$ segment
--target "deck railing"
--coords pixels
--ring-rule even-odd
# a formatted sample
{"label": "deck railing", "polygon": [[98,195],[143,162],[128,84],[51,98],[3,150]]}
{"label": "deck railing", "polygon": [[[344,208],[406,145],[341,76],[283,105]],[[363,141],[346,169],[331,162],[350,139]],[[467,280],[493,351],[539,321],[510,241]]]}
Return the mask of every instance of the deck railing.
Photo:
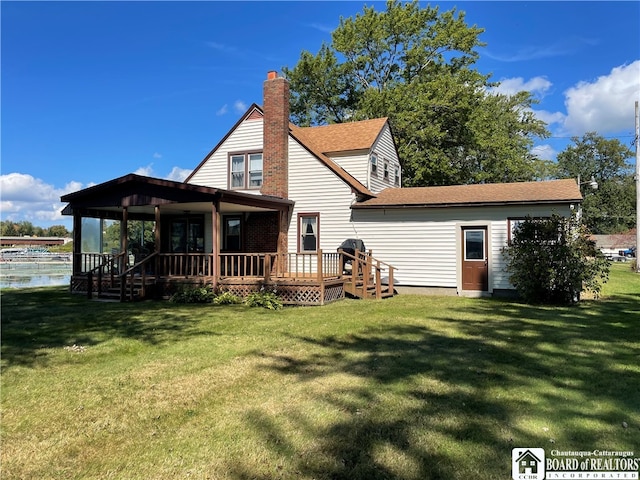
{"label": "deck railing", "polygon": [[220,254],[220,277],[261,277],[267,280],[274,278],[319,279],[342,276],[340,253],[324,253],[320,250],[312,253],[226,253]]}

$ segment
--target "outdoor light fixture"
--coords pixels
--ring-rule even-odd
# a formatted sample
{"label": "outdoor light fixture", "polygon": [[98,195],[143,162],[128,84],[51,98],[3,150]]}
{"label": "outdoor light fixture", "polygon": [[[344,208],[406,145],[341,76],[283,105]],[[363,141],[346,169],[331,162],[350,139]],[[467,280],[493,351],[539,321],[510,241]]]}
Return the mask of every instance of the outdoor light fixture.
{"label": "outdoor light fixture", "polygon": [[590,179],[590,180],[583,182],[580,181],[580,176],[578,176],[578,178],[577,182],[579,186],[586,184],[588,184],[593,190],[597,190],[598,188],[598,184],[593,175],[592,175]]}

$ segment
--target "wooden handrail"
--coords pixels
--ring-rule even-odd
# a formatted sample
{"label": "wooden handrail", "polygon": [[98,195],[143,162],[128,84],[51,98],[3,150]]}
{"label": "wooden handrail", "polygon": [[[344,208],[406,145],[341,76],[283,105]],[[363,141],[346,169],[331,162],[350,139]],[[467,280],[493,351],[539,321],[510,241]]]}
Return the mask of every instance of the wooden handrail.
{"label": "wooden handrail", "polygon": [[135,264],[119,275],[120,279],[120,300],[124,301],[126,297],[126,289],[127,283],[126,279],[127,275],[131,275],[129,298],[132,302],[134,291],[134,274],[137,269],[141,269],[141,297],[144,298],[146,293],[146,268],[140,268],[145,266],[159,254],[159,252],[153,252]]}
{"label": "wooden handrail", "polygon": [[372,274],[372,268],[375,273],[374,278],[374,283],[376,299],[382,299],[382,266],[386,266],[389,273],[388,286],[389,291],[393,291],[394,272],[395,267],[387,263],[374,258],[371,254],[357,250],[352,255],[341,249],[339,251],[343,256],[343,258],[351,259],[352,263],[352,268],[351,275],[352,279],[353,293],[355,292],[355,278],[362,279],[363,283],[363,289],[366,289],[365,282],[368,282]]}
{"label": "wooden handrail", "polygon": [[114,281],[114,268],[115,260],[125,255],[124,252],[117,254],[80,254],[89,258],[101,258],[100,263],[86,273],[87,277],[87,297],[91,300],[93,292],[93,277],[96,272],[98,277],[97,286],[97,292],[99,296],[102,291],[102,277],[104,268],[110,266],[109,270],[110,276],[110,284],[113,285]]}

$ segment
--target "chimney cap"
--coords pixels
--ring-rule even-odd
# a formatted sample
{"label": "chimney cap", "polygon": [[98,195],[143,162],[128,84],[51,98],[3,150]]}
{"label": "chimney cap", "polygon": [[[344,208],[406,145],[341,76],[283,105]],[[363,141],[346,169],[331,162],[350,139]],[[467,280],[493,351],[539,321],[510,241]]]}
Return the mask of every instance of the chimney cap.
{"label": "chimney cap", "polygon": [[269,71],[268,70],[267,78],[268,80],[272,80],[277,78],[278,76],[277,71],[273,70]]}

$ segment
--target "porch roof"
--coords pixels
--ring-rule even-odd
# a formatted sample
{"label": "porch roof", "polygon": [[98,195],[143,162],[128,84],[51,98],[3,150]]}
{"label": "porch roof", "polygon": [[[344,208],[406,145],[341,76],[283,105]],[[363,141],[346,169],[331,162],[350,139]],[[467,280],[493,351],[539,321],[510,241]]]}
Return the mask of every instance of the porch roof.
{"label": "porch roof", "polygon": [[244,193],[133,174],[129,174],[61,197],[61,202],[68,202],[62,213],[68,216],[80,211],[83,215],[109,218],[119,214],[125,206],[130,214],[144,216],[153,215],[155,206],[160,206],[163,213],[211,212],[214,204],[218,203],[220,212],[227,213],[251,211],[277,211],[289,209],[294,203],[293,201],[270,196]]}

